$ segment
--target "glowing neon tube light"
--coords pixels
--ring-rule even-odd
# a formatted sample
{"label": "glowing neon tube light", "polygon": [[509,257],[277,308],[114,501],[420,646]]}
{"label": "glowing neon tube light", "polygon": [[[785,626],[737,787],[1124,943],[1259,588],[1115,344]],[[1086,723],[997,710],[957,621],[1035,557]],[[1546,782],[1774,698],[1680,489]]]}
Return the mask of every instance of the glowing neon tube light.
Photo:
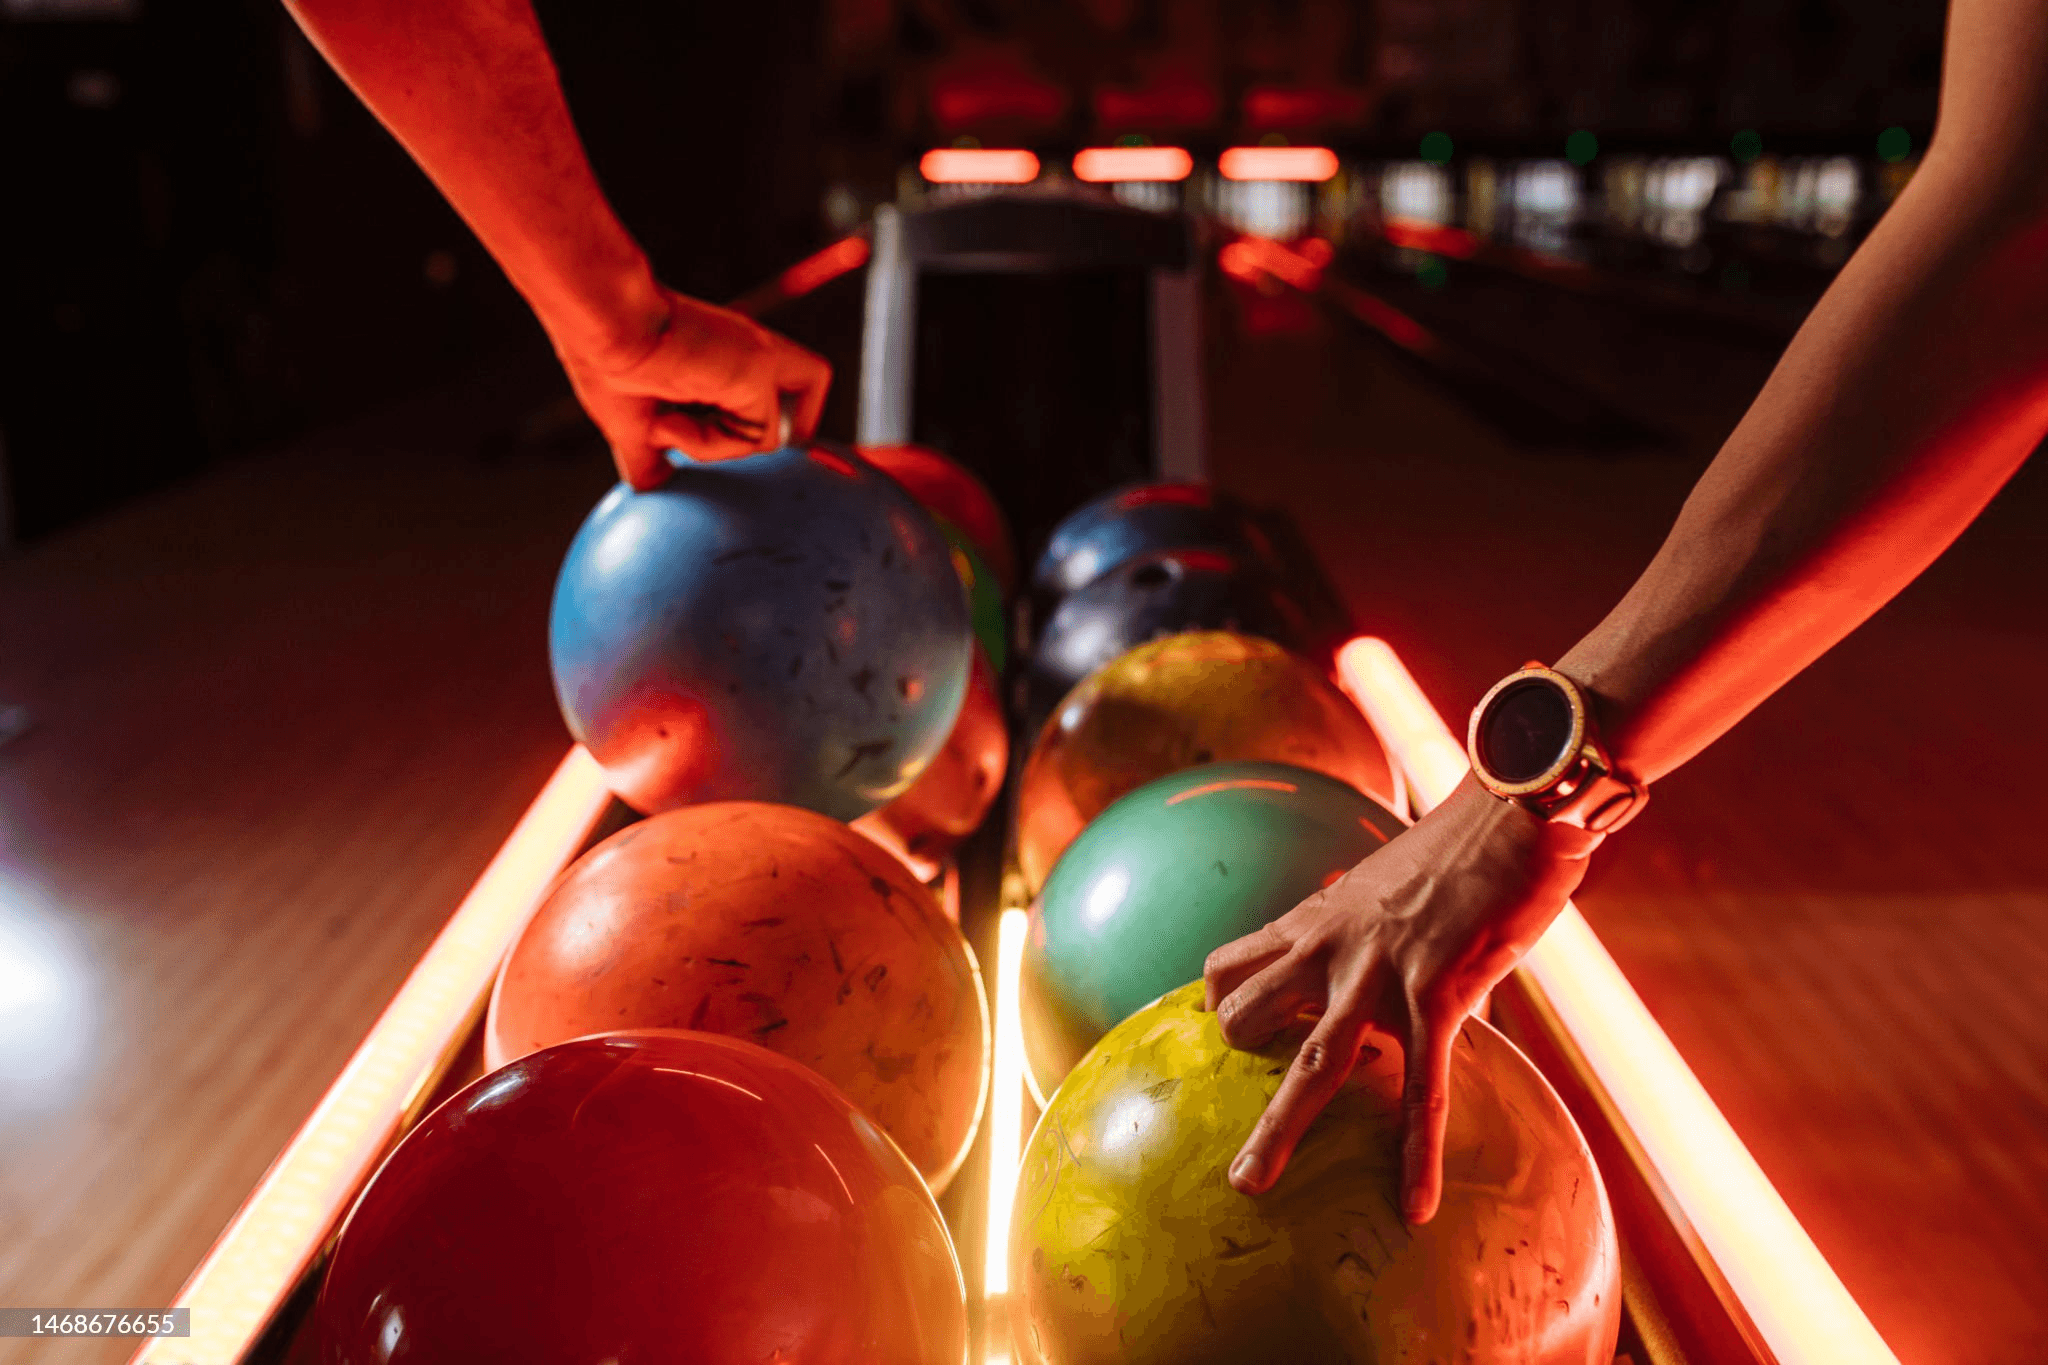
{"label": "glowing neon tube light", "polygon": [[1185,180],[1194,168],[1192,158],[1186,150],[1178,147],[1118,147],[1086,149],[1076,154],[1073,163],[1074,176],[1081,181],[1095,183],[1134,182],[1169,182]]}
{"label": "glowing neon tube light", "polygon": [[929,183],[1025,184],[1037,179],[1040,167],[1038,158],[1028,150],[947,148],[928,151],[920,161],[920,173]]}
{"label": "glowing neon tube light", "polygon": [[1020,1160],[1023,1093],[1023,1049],[1018,991],[1028,918],[1026,910],[1006,907],[999,919],[995,1015],[996,1024],[993,1087],[990,1109],[990,1154],[987,1232],[984,1253],[983,1289],[985,1301],[996,1305],[1008,1291],[1008,1246],[1012,1209]]}
{"label": "glowing neon tube light", "polygon": [[[1548,1000],[1779,1365],[1897,1365],[1895,1358],[1576,908],[1568,905],[1520,967]],[[1379,639],[1361,638],[1348,642],[1337,656],[1340,679],[1409,776],[1420,810],[1446,799],[1468,770],[1464,750],[1389,646]]]}
{"label": "glowing neon tube light", "polygon": [[1239,181],[1281,181],[1320,182],[1329,180],[1337,174],[1339,164],[1334,150],[1318,147],[1234,147],[1223,152],[1219,160],[1219,171],[1227,179]]}
{"label": "glowing neon tube light", "polygon": [[150,1340],[133,1358],[137,1365],[235,1365],[314,1260],[337,1210],[345,1208],[475,1022],[502,958],[556,874],[578,851],[611,799],[600,767],[580,745],[570,751],[399,990],[322,1100],[271,1167],[178,1296],[174,1306],[190,1308],[190,1338]]}

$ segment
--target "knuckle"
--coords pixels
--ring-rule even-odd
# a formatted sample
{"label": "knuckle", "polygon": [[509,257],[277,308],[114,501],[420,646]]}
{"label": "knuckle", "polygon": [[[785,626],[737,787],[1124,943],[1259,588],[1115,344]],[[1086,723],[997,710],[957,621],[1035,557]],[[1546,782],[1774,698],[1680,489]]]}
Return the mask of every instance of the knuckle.
{"label": "knuckle", "polygon": [[1337,1067],[1340,1059],[1325,1040],[1313,1038],[1304,1043],[1297,1056],[1295,1064],[1296,1070],[1307,1079],[1324,1079]]}

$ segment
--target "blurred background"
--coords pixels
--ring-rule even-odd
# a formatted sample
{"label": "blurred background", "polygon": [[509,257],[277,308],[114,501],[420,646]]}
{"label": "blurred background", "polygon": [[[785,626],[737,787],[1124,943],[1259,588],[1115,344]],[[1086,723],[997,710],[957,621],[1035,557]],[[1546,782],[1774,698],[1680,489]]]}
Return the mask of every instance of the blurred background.
{"label": "blurred background", "polygon": [[[729,298],[864,219],[874,205],[929,193],[918,159],[933,147],[1030,148],[1051,181],[1087,146],[1181,145],[1194,155],[1189,179],[1120,186],[1129,201],[1206,210],[1235,228],[1285,238],[1430,222],[1627,275],[1642,291],[1681,291],[1739,325],[1785,328],[1908,177],[1935,115],[1943,6],[1935,0],[1850,5],[1839,0],[1566,0],[760,0],[744,5],[544,0],[539,8],[600,179],[669,282],[690,293]],[[543,344],[537,329],[463,226],[309,46],[279,6],[266,0],[4,0],[0,10],[0,539],[27,541],[195,470]],[[1322,183],[1228,182],[1214,171],[1223,148],[1281,144],[1330,147],[1342,168]],[[1455,258],[1410,235],[1386,263],[1424,292],[1442,288]]]}

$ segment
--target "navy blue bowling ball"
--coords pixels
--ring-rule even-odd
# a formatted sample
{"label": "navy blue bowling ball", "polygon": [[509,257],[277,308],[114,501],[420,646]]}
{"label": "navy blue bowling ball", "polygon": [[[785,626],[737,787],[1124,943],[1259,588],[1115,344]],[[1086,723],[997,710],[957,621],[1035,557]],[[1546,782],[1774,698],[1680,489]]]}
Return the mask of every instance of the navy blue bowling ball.
{"label": "navy blue bowling ball", "polygon": [[1033,570],[1032,586],[1042,601],[1057,601],[1139,555],[1172,548],[1209,548],[1243,555],[1274,571],[1278,560],[1271,543],[1242,504],[1204,483],[1158,483],[1122,489],[1095,499],[1068,515],[1055,527]]}
{"label": "navy blue bowling ball", "polygon": [[1248,555],[1204,548],[1175,548],[1137,555],[1065,596],[1056,606],[1034,646],[1027,675],[1027,721],[1034,728],[1076,683],[1128,650],[1160,636],[1200,630],[1231,630],[1262,637],[1290,649],[1303,649],[1308,625],[1304,611],[1275,581],[1264,565]]}
{"label": "navy blue bowling ball", "polygon": [[973,645],[969,605],[941,531],[891,479],[862,462],[825,448],[788,448],[729,461],[683,464],[661,488],[639,493],[621,484],[599,501],[573,542],[556,584],[550,623],[550,651],[557,696],[570,729],[605,769],[614,793],[644,813],[705,801],[752,799],[802,806],[839,819],[854,819],[902,794],[944,745],[966,693]]}

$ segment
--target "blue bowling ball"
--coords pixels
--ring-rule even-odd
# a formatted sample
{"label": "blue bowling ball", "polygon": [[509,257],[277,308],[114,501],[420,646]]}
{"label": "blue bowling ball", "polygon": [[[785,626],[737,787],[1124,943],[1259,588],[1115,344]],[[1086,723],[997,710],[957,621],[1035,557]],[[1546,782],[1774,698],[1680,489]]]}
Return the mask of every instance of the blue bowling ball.
{"label": "blue bowling ball", "polygon": [[752,799],[802,806],[839,819],[854,819],[903,793],[944,745],[965,696],[973,646],[969,605],[941,531],[896,483],[866,464],[823,447],[790,447],[731,461],[682,464],[666,484],[647,493],[615,486],[584,521],[558,577],[550,619],[550,653],[557,696],[569,728],[605,769],[614,793],[647,813],[705,801]]}
{"label": "blue bowling ball", "polygon": [[1174,548],[1207,548],[1241,555],[1274,573],[1279,568],[1273,547],[1243,504],[1203,483],[1153,483],[1122,489],[1093,500],[1068,515],[1054,529],[1033,570],[1032,587],[1045,602],[1054,602],[1144,553]]}

